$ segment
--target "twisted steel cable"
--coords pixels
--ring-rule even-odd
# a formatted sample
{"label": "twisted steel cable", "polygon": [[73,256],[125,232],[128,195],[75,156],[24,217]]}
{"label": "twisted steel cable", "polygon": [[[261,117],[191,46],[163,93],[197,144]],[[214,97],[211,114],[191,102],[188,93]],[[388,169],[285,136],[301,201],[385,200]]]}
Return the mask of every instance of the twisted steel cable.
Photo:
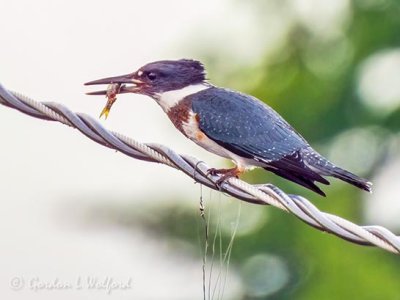
{"label": "twisted steel cable", "polygon": [[255,204],[271,205],[290,213],[309,225],[319,230],[330,233],[355,244],[376,246],[393,253],[400,254],[400,238],[384,227],[378,226],[359,226],[341,217],[320,211],[310,202],[302,196],[287,194],[272,184],[258,185],[251,185],[237,178],[231,178],[218,185],[219,175],[212,175],[208,173],[209,167],[206,163],[188,155],[180,155],[164,145],[156,144],[143,144],[119,133],[107,130],[97,121],[90,116],[82,113],[74,113],[61,104],[52,102],[38,102],[18,93],[8,91],[0,83],[0,103],[34,117],[50,121],[56,121],[77,129],[83,134],[94,141],[102,145],[116,150],[136,159],[161,163],[182,171],[196,181],[211,188],[228,194],[238,199]]}

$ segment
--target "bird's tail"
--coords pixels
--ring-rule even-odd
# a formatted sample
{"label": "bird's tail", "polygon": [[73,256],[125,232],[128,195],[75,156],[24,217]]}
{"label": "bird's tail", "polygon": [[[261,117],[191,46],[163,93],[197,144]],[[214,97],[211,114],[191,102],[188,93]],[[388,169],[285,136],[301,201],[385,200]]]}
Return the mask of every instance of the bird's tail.
{"label": "bird's tail", "polygon": [[369,192],[372,192],[372,183],[365,179],[360,177],[350,172],[345,170],[338,167],[334,167],[332,171],[332,176],[342,180],[351,184],[359,188]]}
{"label": "bird's tail", "polygon": [[321,156],[314,152],[315,153],[305,156],[306,164],[315,171],[321,175],[326,176],[332,176],[355,186],[368,192],[372,192],[372,183],[366,179],[360,177],[348,171],[336,166]]}

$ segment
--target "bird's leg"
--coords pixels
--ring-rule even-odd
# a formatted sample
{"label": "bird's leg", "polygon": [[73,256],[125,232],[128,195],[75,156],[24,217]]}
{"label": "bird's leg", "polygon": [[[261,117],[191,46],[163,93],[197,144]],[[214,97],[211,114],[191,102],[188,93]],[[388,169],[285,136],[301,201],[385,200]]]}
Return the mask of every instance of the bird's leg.
{"label": "bird's leg", "polygon": [[223,182],[232,177],[234,177],[238,178],[240,174],[241,174],[244,172],[244,168],[242,168],[238,166],[237,166],[233,168],[223,169],[210,168],[207,172],[207,174],[214,175],[222,175],[216,182],[217,186],[220,186]]}

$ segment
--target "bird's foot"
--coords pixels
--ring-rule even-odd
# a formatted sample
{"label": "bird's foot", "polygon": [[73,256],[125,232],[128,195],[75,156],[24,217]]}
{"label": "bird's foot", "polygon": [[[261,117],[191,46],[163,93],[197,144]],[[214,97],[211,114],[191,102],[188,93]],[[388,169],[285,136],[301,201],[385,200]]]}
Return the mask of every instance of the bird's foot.
{"label": "bird's foot", "polygon": [[237,167],[233,168],[225,169],[220,169],[210,168],[206,173],[214,176],[217,175],[223,175],[216,181],[216,185],[219,187],[223,182],[232,177],[234,177],[238,178],[241,173],[244,171]]}

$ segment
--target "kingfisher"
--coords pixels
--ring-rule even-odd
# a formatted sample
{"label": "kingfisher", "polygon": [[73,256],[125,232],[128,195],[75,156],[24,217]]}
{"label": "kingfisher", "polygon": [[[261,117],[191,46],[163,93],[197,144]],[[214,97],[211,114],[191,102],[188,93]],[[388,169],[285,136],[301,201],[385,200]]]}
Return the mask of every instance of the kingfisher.
{"label": "kingfisher", "polygon": [[[154,99],[168,116],[176,128],[186,137],[205,149],[217,155],[230,159],[234,162],[235,167],[226,169],[210,169],[209,173],[213,175],[220,175],[219,184],[231,177],[237,177],[247,170],[257,167],[264,169],[324,196],[326,195],[315,183],[329,185],[329,181],[324,176],[331,176],[342,180],[366,191],[371,192],[372,183],[349,172],[335,165],[314,150],[306,140],[287,122],[273,109],[255,97],[239,92],[213,85],[207,79],[204,65],[199,61],[191,59],[181,59],[179,60],[163,60],[149,63],[143,66],[136,71],[125,75],[105,78],[85,83],[87,85],[109,84],[110,90],[86,93],[92,95],[108,95],[110,101],[103,112],[108,112],[115,100],[116,94],[133,93],[146,95]],[[108,94],[111,89],[112,95]]]}

